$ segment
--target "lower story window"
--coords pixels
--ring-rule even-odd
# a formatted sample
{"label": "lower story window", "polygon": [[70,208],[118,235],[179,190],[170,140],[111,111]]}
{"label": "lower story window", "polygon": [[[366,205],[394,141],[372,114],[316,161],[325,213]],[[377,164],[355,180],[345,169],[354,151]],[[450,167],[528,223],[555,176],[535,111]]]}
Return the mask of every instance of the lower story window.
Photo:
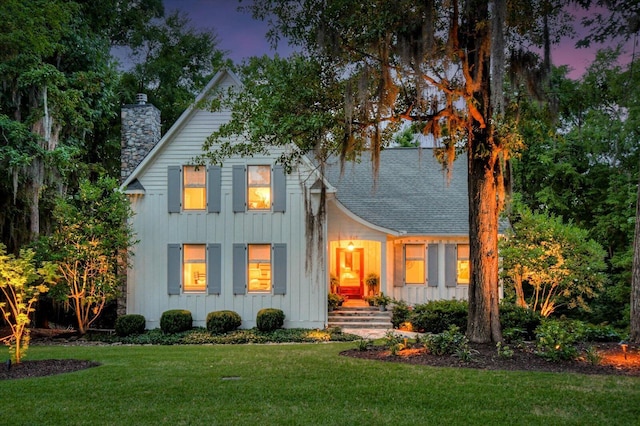
{"label": "lower story window", "polygon": [[206,250],[204,244],[185,244],[183,247],[183,288],[185,292],[204,292],[206,288]]}
{"label": "lower story window", "polygon": [[405,280],[406,284],[425,284],[425,246],[422,244],[405,244]]}
{"label": "lower story window", "polygon": [[457,284],[469,284],[470,278],[470,272],[469,249],[469,244],[459,244],[457,247]]}
{"label": "lower story window", "polygon": [[271,245],[267,244],[250,244],[248,247],[248,292],[271,292],[272,286],[271,271],[272,273],[271,262]]}

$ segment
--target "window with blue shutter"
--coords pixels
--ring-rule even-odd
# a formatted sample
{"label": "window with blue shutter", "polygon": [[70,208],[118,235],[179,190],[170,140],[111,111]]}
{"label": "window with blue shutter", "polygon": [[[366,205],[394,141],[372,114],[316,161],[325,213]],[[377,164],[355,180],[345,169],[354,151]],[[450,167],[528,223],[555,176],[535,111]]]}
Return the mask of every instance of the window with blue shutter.
{"label": "window with blue shutter", "polygon": [[234,213],[246,211],[246,170],[244,166],[240,165],[234,165],[232,168],[232,204]]}
{"label": "window with blue shutter", "polygon": [[427,249],[428,261],[428,276],[427,280],[430,287],[437,287],[439,284],[439,244],[429,244]]}
{"label": "window with blue shutter", "polygon": [[457,287],[457,253],[456,244],[445,244],[445,287]]}
{"label": "window with blue shutter", "polygon": [[233,281],[233,291],[234,295],[242,295],[246,294],[247,274],[247,268],[246,245],[237,243],[233,245],[232,263],[233,273],[232,283]]}
{"label": "window with blue shutter", "polygon": [[182,263],[181,248],[181,244],[168,244],[167,255],[167,277],[168,295],[176,295],[180,294],[181,282],[181,269]]}
{"label": "window with blue shutter", "polygon": [[222,275],[221,272],[221,261],[222,253],[221,244],[207,244],[207,292],[211,295],[217,295],[221,294],[221,289],[222,285],[221,280]]}
{"label": "window with blue shutter", "polygon": [[273,212],[286,212],[286,176],[284,168],[282,165],[275,165],[273,168]]}
{"label": "window with blue shutter", "polygon": [[286,294],[287,286],[287,255],[286,244],[273,244],[273,295],[282,295]]}
{"label": "window with blue shutter", "polygon": [[405,282],[404,277],[403,244],[394,244],[394,287],[403,287]]}
{"label": "window with blue shutter", "polygon": [[180,213],[181,209],[181,166],[169,166],[168,169],[167,192],[168,202],[168,213]]}
{"label": "window with blue shutter", "polygon": [[207,170],[208,179],[207,196],[207,211],[210,213],[221,213],[221,167],[217,166],[209,166]]}

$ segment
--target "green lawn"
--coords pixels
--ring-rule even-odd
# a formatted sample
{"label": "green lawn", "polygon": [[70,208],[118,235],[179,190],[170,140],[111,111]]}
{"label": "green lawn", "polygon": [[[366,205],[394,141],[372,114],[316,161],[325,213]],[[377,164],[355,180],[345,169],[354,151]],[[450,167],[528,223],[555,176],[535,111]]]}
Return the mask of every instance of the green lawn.
{"label": "green lawn", "polygon": [[329,424],[341,425],[500,424],[581,425],[638,424],[640,420],[640,379],[614,376],[592,376],[521,372],[492,372],[469,369],[450,369],[405,365],[347,358],[337,355],[341,350],[355,347],[354,342],[324,344],[163,346],[122,346],[30,347],[27,359],[66,358],[91,359],[103,364],[99,367],[63,375],[0,382],[0,424],[20,425],[73,424],[107,425],[218,424],[284,425]]}

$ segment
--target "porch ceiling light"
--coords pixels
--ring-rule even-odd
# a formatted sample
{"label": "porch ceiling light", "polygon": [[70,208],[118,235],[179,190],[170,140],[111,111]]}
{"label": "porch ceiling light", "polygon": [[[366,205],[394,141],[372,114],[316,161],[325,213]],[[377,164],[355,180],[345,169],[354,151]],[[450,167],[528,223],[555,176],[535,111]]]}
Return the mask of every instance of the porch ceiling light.
{"label": "porch ceiling light", "polygon": [[354,246],[353,242],[349,242],[348,246],[347,247],[349,251],[353,251],[354,250]]}

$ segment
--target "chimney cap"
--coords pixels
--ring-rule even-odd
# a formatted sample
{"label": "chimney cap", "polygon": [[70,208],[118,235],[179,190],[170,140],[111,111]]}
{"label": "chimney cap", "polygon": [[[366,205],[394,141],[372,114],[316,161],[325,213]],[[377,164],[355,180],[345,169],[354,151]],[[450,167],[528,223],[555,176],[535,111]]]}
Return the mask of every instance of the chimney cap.
{"label": "chimney cap", "polygon": [[147,102],[147,95],[143,93],[137,93],[136,96],[136,103],[140,105],[145,105]]}

